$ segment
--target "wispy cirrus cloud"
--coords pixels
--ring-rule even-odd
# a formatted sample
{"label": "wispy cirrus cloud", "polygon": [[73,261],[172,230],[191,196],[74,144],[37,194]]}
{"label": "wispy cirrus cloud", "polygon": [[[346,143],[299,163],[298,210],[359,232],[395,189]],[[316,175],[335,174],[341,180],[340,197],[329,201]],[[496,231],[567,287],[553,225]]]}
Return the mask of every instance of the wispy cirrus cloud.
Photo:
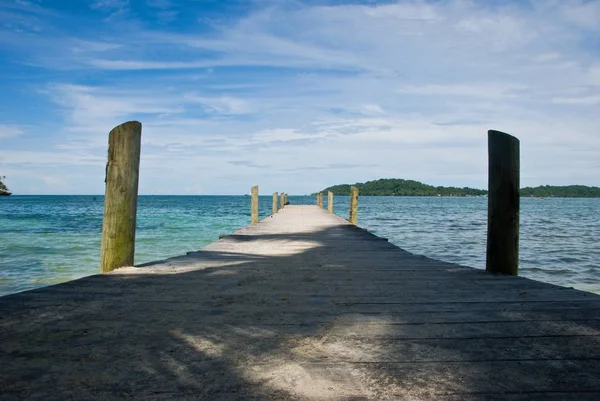
{"label": "wispy cirrus cloud", "polygon": [[24,132],[23,128],[13,125],[0,125],[0,138],[6,138],[19,136],[23,134]]}
{"label": "wispy cirrus cloud", "polygon": [[[66,22],[69,10],[50,9],[51,15],[28,11],[25,5],[0,8],[0,12],[16,14],[22,26],[41,26],[44,34],[31,29],[4,28],[8,39],[0,41],[25,68],[33,68],[31,96],[47,108],[48,116],[27,120],[40,133],[51,121],[53,136],[43,137],[45,160],[59,160],[67,152],[82,152],[90,160],[105,158],[107,132],[114,126],[131,118],[143,121],[143,167],[166,178],[162,191],[174,193],[190,186],[184,182],[190,171],[211,171],[193,186],[211,193],[247,193],[247,184],[258,179],[272,191],[282,182],[294,182],[298,192],[305,193],[335,183],[394,176],[418,179],[434,184],[486,186],[486,130],[492,128],[516,134],[522,141],[523,185],[581,183],[598,185],[600,144],[596,109],[600,99],[600,58],[595,40],[599,33],[600,1],[501,3],[454,0],[441,2],[413,1],[374,3],[338,2],[334,4],[253,2],[243,7],[222,4],[218,10],[167,0],[150,0],[141,3],[107,0],[88,3],[91,11],[85,26],[71,29]],[[73,180],[73,189],[82,185],[86,192],[99,192],[102,185]],[[69,177],[69,167],[82,160],[64,157],[64,177]],[[12,135],[8,146],[22,147],[19,137]],[[89,166],[89,175],[101,177],[102,166],[96,170]],[[16,111],[10,124],[23,125]],[[9,86],[11,96],[18,96],[18,88]],[[212,177],[229,177],[227,185]],[[10,75],[18,76],[18,67]]]}

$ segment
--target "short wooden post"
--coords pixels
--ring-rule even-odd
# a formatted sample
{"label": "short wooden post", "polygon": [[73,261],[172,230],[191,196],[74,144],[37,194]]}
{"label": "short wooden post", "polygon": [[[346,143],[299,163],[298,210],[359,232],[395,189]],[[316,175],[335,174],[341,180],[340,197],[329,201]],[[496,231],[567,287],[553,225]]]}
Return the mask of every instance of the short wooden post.
{"label": "short wooden post", "polygon": [[502,132],[491,130],[488,133],[488,153],[489,159],[488,174],[488,227],[487,240],[486,271],[490,273],[514,275],[518,275],[519,217],[520,200],[519,195],[520,169],[520,146],[517,138]]}
{"label": "short wooden post", "polygon": [[259,219],[259,215],[258,211],[259,209],[258,194],[258,186],[253,186],[251,189],[251,224],[254,225],[258,223]]}
{"label": "short wooden post", "polygon": [[319,193],[319,207],[322,208],[323,208],[324,200],[323,193]]}
{"label": "short wooden post", "polygon": [[134,261],[136,223],[142,124],[136,121],[130,121],[115,127],[109,134],[108,160],[106,165],[104,211],[101,251],[101,272],[108,272],[124,266],[132,266]]}
{"label": "short wooden post", "polygon": [[332,192],[330,191],[328,191],[328,211],[329,213],[333,213],[333,202],[334,196]]}
{"label": "short wooden post", "polygon": [[272,214],[274,214],[278,212],[278,194],[276,191],[274,194],[273,192],[272,205]]}
{"label": "short wooden post", "polygon": [[285,194],[283,193],[281,193],[280,198],[280,209],[283,209],[285,205]]}
{"label": "short wooden post", "polygon": [[353,186],[351,187],[350,202],[350,211],[349,220],[352,224],[356,225],[357,223],[358,205],[358,197],[359,193],[358,188],[357,188]]}

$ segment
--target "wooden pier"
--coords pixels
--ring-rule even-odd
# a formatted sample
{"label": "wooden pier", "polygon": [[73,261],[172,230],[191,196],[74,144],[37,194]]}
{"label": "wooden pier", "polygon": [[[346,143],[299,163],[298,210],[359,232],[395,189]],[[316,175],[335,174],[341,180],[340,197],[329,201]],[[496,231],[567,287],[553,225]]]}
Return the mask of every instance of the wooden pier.
{"label": "wooden pier", "polygon": [[136,267],[125,267],[109,273],[0,298],[0,400],[137,399],[274,400],[327,399],[336,400],[423,399],[600,400],[600,296],[512,276],[497,276],[475,269],[413,255],[319,207],[289,205],[272,216],[188,255]]}

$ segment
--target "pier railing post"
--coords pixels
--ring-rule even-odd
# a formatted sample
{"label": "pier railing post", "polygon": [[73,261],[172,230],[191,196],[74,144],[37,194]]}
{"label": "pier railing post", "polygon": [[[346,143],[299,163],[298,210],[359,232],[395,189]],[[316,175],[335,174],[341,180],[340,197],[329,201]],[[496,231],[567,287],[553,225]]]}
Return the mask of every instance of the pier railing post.
{"label": "pier railing post", "polygon": [[285,205],[285,196],[283,192],[280,195],[280,209],[283,209]]}
{"label": "pier railing post", "polygon": [[274,214],[278,212],[278,194],[276,191],[274,194],[273,192],[272,205],[272,214]]}
{"label": "pier railing post", "polygon": [[333,213],[333,202],[334,196],[332,192],[333,191],[328,191],[328,211],[329,213]]}
{"label": "pier railing post", "polygon": [[519,217],[520,200],[519,195],[520,167],[519,139],[502,132],[491,130],[488,133],[488,154],[489,158],[488,175],[488,227],[487,238],[486,271],[490,273],[514,275],[518,275]]}
{"label": "pier railing post", "polygon": [[350,200],[350,210],[349,219],[350,223],[354,224],[355,225],[357,224],[358,206],[358,197],[359,193],[358,188],[357,188],[353,186],[351,187]]}
{"label": "pier railing post", "polygon": [[142,124],[136,121],[130,121],[115,127],[109,134],[108,160],[106,165],[104,211],[101,251],[101,272],[108,272],[124,266],[132,266],[134,262],[137,207]]}
{"label": "pier railing post", "polygon": [[251,224],[253,225],[258,223],[259,219],[259,212],[258,214],[259,207],[258,190],[258,186],[253,186],[251,190]]}

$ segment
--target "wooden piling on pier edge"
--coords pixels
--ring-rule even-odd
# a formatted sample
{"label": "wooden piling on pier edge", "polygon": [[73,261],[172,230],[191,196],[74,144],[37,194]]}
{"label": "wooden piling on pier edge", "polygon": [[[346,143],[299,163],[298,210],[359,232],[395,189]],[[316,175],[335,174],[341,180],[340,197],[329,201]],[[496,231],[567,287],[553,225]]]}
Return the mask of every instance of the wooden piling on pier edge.
{"label": "wooden piling on pier edge", "polygon": [[258,190],[258,186],[254,186],[251,190],[251,224],[253,225],[258,223],[259,219],[259,211],[258,213],[259,207]]}
{"label": "wooden piling on pier edge", "polygon": [[486,271],[490,273],[514,275],[518,275],[519,217],[519,202],[520,160],[519,139],[502,132],[491,130],[488,133],[488,152],[489,160],[488,175],[488,224],[486,262]]}
{"label": "wooden piling on pier edge", "polygon": [[351,187],[350,200],[350,212],[349,219],[350,223],[354,224],[355,225],[357,224],[358,204],[358,197],[359,193],[358,188],[357,188],[353,186]]}
{"label": "wooden piling on pier edge", "polygon": [[280,195],[280,209],[283,209],[285,205],[285,195],[286,194],[282,193]]}
{"label": "wooden piling on pier edge", "polygon": [[136,121],[130,121],[115,127],[109,134],[108,160],[106,166],[104,212],[101,251],[101,272],[108,272],[120,267],[134,265],[136,223],[140,157],[142,124]]}
{"label": "wooden piling on pier edge", "polygon": [[274,194],[273,192],[272,205],[272,214],[274,214],[278,212],[278,194],[276,191]]}
{"label": "wooden piling on pier edge", "polygon": [[333,202],[334,196],[332,192],[330,191],[328,191],[328,211],[329,213],[333,213]]}

